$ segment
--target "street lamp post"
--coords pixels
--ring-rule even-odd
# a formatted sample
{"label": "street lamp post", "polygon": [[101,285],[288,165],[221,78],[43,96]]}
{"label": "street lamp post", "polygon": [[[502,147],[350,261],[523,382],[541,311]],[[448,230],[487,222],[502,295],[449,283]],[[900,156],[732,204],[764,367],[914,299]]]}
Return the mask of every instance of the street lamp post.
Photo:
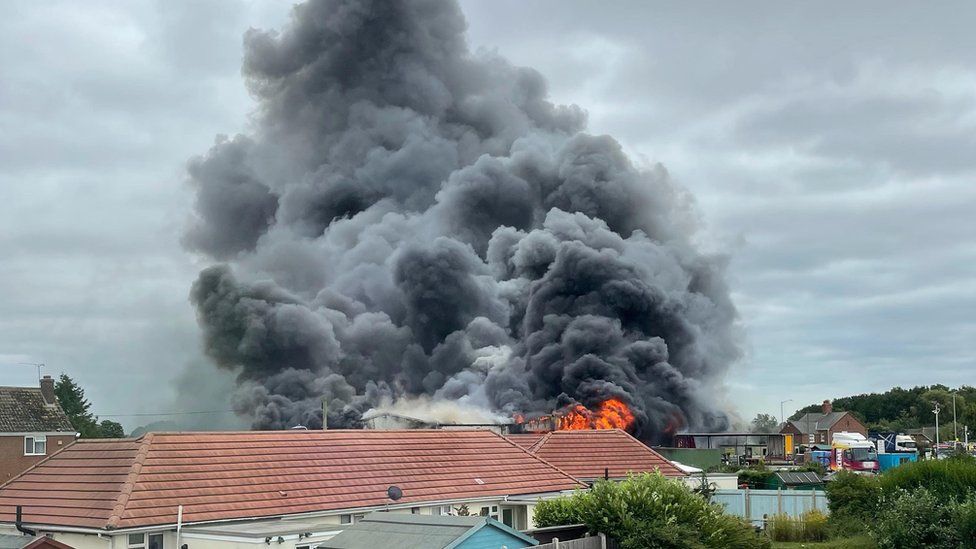
{"label": "street lamp post", "polygon": [[935,415],[936,430],[935,435],[936,433],[936,443],[934,456],[937,460],[938,456],[939,436],[939,422],[938,417],[940,410],[939,402],[935,402],[935,407],[933,411]]}
{"label": "street lamp post", "polygon": [[793,401],[793,399],[786,399],[788,400],[781,401],[780,406],[781,404],[781,423],[785,423],[784,408],[784,404]]}

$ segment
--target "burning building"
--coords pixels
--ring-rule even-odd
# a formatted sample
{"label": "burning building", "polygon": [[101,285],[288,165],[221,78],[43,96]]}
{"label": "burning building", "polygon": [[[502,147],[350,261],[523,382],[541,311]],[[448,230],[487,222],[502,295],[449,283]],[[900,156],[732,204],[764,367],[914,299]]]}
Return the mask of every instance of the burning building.
{"label": "burning building", "polygon": [[215,264],[201,272],[190,293],[212,363],[236,375],[235,409],[260,429],[323,425],[322,399],[328,400],[328,426],[351,426],[378,403],[422,398],[572,428],[623,427],[647,441],[680,427],[717,431],[728,424],[715,396],[730,363],[740,355],[735,336],[736,313],[722,275],[724,260],[696,249],[693,202],[661,166],[636,167],[612,137],[587,134],[584,109],[549,102],[543,76],[488,52],[471,53],[464,38],[465,22],[456,3],[441,0],[381,1],[314,0],[295,7],[289,25],[279,32],[251,30],[245,34],[244,78],[257,103],[247,134],[220,138],[207,153],[189,162],[188,174],[196,191],[195,212],[183,242]]}

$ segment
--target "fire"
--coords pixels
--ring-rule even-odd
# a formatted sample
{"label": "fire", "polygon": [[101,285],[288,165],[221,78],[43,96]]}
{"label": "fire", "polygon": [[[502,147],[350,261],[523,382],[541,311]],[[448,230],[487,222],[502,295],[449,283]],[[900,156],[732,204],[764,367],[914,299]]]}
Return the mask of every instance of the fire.
{"label": "fire", "polygon": [[593,410],[579,404],[572,407],[558,418],[559,423],[558,430],[582,430],[621,429],[628,430],[633,425],[635,418],[627,405],[621,400],[617,398],[611,398],[602,402]]}

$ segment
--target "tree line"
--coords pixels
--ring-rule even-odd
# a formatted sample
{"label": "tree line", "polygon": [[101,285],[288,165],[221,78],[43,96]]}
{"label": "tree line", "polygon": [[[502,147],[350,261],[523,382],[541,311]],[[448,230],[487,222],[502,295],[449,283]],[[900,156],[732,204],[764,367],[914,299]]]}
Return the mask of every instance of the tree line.
{"label": "tree line", "polygon": [[[883,393],[868,393],[833,399],[833,411],[847,411],[852,413],[870,430],[904,432],[909,429],[935,426],[935,403],[939,404],[940,437],[944,440],[953,439],[953,395],[955,395],[955,407],[959,438],[963,439],[963,429],[966,424],[976,428],[976,387],[964,386],[955,389],[940,384],[907,389],[896,387]],[[817,403],[798,409],[789,419],[794,420],[809,412],[820,413],[822,404]]]}

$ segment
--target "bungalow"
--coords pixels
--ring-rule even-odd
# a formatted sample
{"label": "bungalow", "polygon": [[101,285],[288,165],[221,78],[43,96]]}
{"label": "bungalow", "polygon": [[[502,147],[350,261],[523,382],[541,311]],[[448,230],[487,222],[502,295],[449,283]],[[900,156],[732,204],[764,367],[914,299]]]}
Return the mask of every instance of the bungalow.
{"label": "bungalow", "polygon": [[374,510],[426,515],[470,514],[489,517],[517,529],[531,528],[534,506],[540,499],[553,497],[586,486],[576,479],[489,430],[330,430],[300,431],[147,434],[138,439],[80,440],[0,487],[0,533],[14,533],[15,507],[23,506],[23,526],[79,549],[238,549],[271,545],[278,549],[307,549],[333,537]]}
{"label": "bungalow", "polygon": [[688,476],[672,463],[625,431],[618,429],[602,430],[573,430],[555,431],[547,433],[530,445],[528,435],[511,435],[517,443],[528,444],[527,450],[563,471],[583,481],[593,481],[605,478],[622,480],[632,473],[659,472],[665,476],[675,478],[683,478]]}
{"label": "bungalow", "polygon": [[59,404],[54,391],[54,380],[49,376],[44,376],[40,381],[39,387],[0,387],[0,484],[7,481],[75,440],[76,433],[67,416]]}
{"label": "bungalow", "polygon": [[375,549],[379,547],[389,547],[413,549],[451,549],[522,548],[538,545],[538,541],[488,517],[474,516],[430,516],[376,512],[368,515],[362,520],[331,539],[319,545],[317,549]]}

